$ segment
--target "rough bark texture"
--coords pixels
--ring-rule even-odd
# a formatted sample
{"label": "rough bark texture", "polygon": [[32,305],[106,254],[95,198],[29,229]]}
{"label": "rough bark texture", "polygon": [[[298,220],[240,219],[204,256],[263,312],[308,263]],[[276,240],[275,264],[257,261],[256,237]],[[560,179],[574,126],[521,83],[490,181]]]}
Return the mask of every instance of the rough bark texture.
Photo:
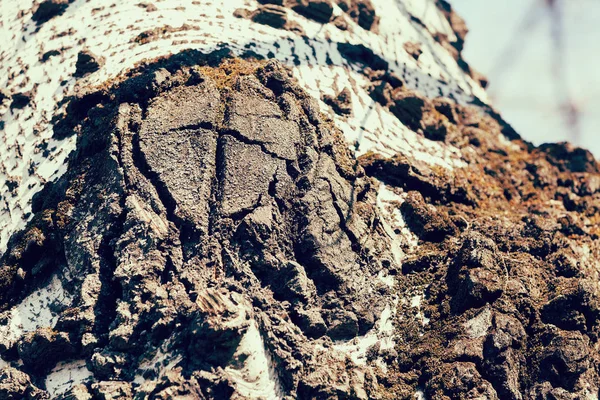
{"label": "rough bark texture", "polygon": [[[10,215],[31,204],[25,229],[12,231],[0,264],[0,399],[172,399],[276,398],[339,399],[565,399],[598,398],[599,266],[600,166],[587,151],[564,144],[535,147],[522,140],[478,94],[477,82],[464,74],[470,92],[452,90],[457,69],[476,77],[460,56],[467,28],[444,0],[434,10],[452,30],[440,33],[433,22],[408,14],[422,40],[403,40],[401,34],[386,36],[381,1],[284,0],[230,5],[230,18],[296,38],[319,23],[328,32],[398,38],[405,62],[423,71],[427,62],[447,68],[450,83],[439,82],[435,92],[405,71],[370,42],[336,42],[324,52],[343,61],[327,60],[320,71],[333,70],[351,84],[339,88],[337,78],[315,98],[299,58],[294,68],[272,59],[286,57],[231,47],[213,51],[190,50],[148,61],[93,88],[92,80],[110,66],[111,56],[84,49],[72,55],[72,76],[83,81],[50,123],[56,143],[76,142],[65,169],[32,198],[21,189],[32,182],[3,159],[4,183],[16,200],[5,202]],[[3,122],[25,124],[30,111],[35,119],[39,86],[0,95],[7,107]],[[79,4],[52,0],[30,9],[28,16],[41,30]],[[150,46],[168,36],[197,30],[192,25],[135,31],[131,46]],[[161,12],[162,3],[135,5],[146,13]],[[316,55],[321,43],[304,35],[304,41]],[[417,6],[408,1],[396,4],[402,13]],[[379,117],[378,124],[366,126],[371,111]],[[60,154],[46,142],[46,156]],[[57,56],[44,51],[40,63]],[[454,67],[440,60],[449,53]],[[354,136],[358,125],[366,138]]]}

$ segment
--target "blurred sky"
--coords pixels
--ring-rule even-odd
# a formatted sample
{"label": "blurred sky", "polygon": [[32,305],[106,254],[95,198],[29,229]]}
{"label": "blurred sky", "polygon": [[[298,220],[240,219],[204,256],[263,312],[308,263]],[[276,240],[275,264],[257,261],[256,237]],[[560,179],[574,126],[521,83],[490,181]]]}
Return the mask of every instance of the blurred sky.
{"label": "blurred sky", "polygon": [[[471,32],[467,36],[464,57],[471,65],[489,78],[490,82],[489,90],[494,104],[524,138],[536,144],[547,142],[570,141],[591,150],[600,159],[600,0],[555,0],[561,10],[563,35],[556,35],[561,24],[554,22],[546,4],[548,0],[449,0],[457,11],[465,20]],[[565,100],[570,97],[580,112],[579,135],[575,135],[565,119]],[[563,51],[555,51],[555,42],[552,38],[554,28],[555,36],[561,36]],[[563,72],[555,72],[557,67],[562,68]]]}

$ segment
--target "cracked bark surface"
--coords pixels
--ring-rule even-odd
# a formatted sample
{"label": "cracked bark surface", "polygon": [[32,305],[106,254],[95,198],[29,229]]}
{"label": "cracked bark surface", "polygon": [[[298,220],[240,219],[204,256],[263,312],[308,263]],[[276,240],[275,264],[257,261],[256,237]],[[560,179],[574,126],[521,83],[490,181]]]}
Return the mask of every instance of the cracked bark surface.
{"label": "cracked bark surface", "polygon": [[[596,352],[598,309],[596,273],[598,249],[596,215],[598,192],[598,163],[586,152],[563,144],[536,149],[522,141],[504,142],[490,139],[507,129],[504,122],[474,107],[430,100],[403,88],[399,97],[389,88],[377,94],[382,103],[405,108],[399,119],[410,113],[425,136],[428,123],[447,126],[445,140],[461,148],[468,166],[449,173],[401,155],[390,158],[368,153],[355,160],[338,130],[279,62],[231,58],[227,51],[196,58],[199,65],[183,66],[171,58],[148,65],[111,88],[83,96],[76,115],[67,115],[63,123],[78,133],[78,144],[66,174],[34,197],[34,217],[25,230],[13,236],[2,262],[1,299],[4,310],[19,303],[25,296],[57,276],[71,300],[52,305],[58,321],[17,338],[1,338],[1,358],[24,363],[19,369],[9,368],[1,378],[8,397],[48,398],[45,377],[61,363],[79,359],[92,374],[57,398],[248,398],[271,397],[310,398],[410,398],[420,387],[428,398],[569,398],[592,395],[598,381]],[[399,265],[394,247],[398,245],[378,204],[378,192],[384,184],[404,200],[387,205],[397,209],[420,244],[399,243],[406,255]],[[349,358],[348,345],[375,337],[360,360]],[[394,333],[383,333],[384,314],[397,305]],[[264,347],[264,363],[252,364],[256,347]],[[417,96],[421,112],[405,102]],[[396,285],[386,284],[385,277],[396,276]]]}
{"label": "cracked bark surface", "polygon": [[[333,395],[367,397],[375,378],[370,368],[347,368],[343,355],[332,350],[333,340],[350,339],[373,328],[390,295],[369,278],[390,266],[390,239],[372,220],[376,216],[374,182],[359,171],[343,178],[337,169],[352,162],[335,127],[321,115],[314,101],[303,92],[279,63],[224,61],[238,64],[241,71],[228,87],[210,77],[218,67],[184,68],[171,75],[164,70],[145,73],[155,79],[160,73],[164,82],[153,95],[143,87],[123,83],[114,90],[118,99],[126,91],[135,90],[142,103],[103,102],[89,109],[66,175],[35,197],[36,216],[23,234],[14,237],[3,263],[2,291],[5,309],[23,298],[29,289],[56,273],[75,300],[61,311],[55,328],[36,330],[17,343],[3,340],[3,357],[19,358],[35,383],[61,361],[84,358],[94,377],[87,385],[90,392],[105,397],[118,388],[121,397],[172,398],[175,394],[211,398],[250,395],[235,384],[231,374],[244,368],[244,356],[235,354],[251,324],[255,324],[276,367],[276,394],[308,397]],[[151,379],[140,385],[130,383],[140,373],[140,363],[163,345],[178,367],[170,371],[145,371]],[[339,372],[331,376],[330,367]]]}
{"label": "cracked bark surface", "polygon": [[[525,141],[478,95],[479,87],[468,79],[470,91],[451,89],[458,77],[449,72],[450,84],[424,72],[434,66],[449,70],[440,48],[467,74],[480,80],[460,56],[467,28],[445,0],[435,3],[452,30],[440,33],[437,19],[417,19],[415,1],[398,2],[403,32],[377,37],[378,20],[387,18],[384,1],[266,0],[252,5],[222,2],[229,12],[220,19],[249,19],[261,25],[245,25],[256,39],[264,29],[273,37],[299,36],[287,62],[303,68],[300,53],[324,72],[336,69],[337,79],[315,80],[332,119],[323,115],[318,102],[304,91],[314,80],[273,61],[266,61],[254,52],[223,49],[205,54],[195,49],[149,61],[94,88],[83,87],[66,100],[66,116],[52,120],[54,138],[77,136],[77,149],[70,155],[67,172],[35,195],[28,227],[12,236],[0,264],[0,399],[194,399],[198,398],[409,399],[419,395],[429,399],[598,399],[598,306],[600,167],[589,152],[563,143],[535,147]],[[379,118],[373,151],[359,152],[361,142],[348,144],[348,122],[364,124],[357,103]],[[128,44],[132,49],[200,30],[199,23],[139,29]],[[95,77],[104,70],[102,58],[79,49],[71,74]],[[29,16],[43,27],[60,19],[72,2],[51,0]],[[32,104],[41,107],[34,90],[0,98],[11,99],[15,118],[26,120]],[[416,63],[416,79],[398,53],[381,54],[398,37],[402,51]],[[317,21],[326,38],[309,40],[305,34]],[[247,45],[269,58],[286,58],[282,52]],[[164,13],[165,4],[132,6],[150,13]],[[15,194],[27,181],[13,176],[6,186]],[[415,43],[403,41],[416,25]],[[331,44],[321,61],[319,44]],[[107,9],[98,21],[119,15]],[[52,155],[47,142],[39,148]]]}

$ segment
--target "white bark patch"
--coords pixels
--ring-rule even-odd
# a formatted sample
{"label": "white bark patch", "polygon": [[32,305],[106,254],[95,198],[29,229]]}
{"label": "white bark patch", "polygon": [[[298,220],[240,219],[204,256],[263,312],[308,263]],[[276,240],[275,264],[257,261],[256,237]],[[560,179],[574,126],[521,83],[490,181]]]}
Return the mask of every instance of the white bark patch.
{"label": "white bark patch", "polygon": [[[355,364],[363,366],[367,364],[367,354],[370,348],[379,344],[379,352],[394,348],[395,344],[394,336],[394,326],[393,322],[396,312],[398,303],[398,299],[394,299],[390,304],[386,305],[374,327],[363,336],[359,336],[347,341],[336,341],[333,347],[337,350],[348,355]],[[381,357],[374,361],[382,370],[387,371],[387,366]]]}
{"label": "white bark patch", "polygon": [[378,274],[377,278],[388,287],[393,288],[395,281],[394,277],[391,275],[385,275],[383,271]]}
{"label": "white bark patch", "polygon": [[245,398],[274,400],[283,398],[283,391],[276,373],[276,367],[267,351],[255,321],[253,320],[241,341],[233,357],[235,361],[235,365],[230,365],[225,368],[225,372],[232,380],[235,384],[236,389],[239,394]]}
{"label": "white bark patch", "polygon": [[457,38],[450,25],[439,9],[435,6],[435,0],[404,0],[403,3],[409,13],[418,18],[427,26],[428,30],[434,33],[439,32],[448,36],[449,41],[455,41]]}
{"label": "white bark patch", "polygon": [[[462,160],[460,152],[456,147],[427,139],[406,127],[388,110],[372,99],[367,90],[371,83],[358,67],[344,65],[332,66],[301,65],[294,68],[295,76],[312,96],[319,99],[325,94],[335,97],[337,94],[335,88],[341,89],[347,88],[354,94],[352,103],[353,111],[352,117],[338,115],[322,102],[320,104],[322,109],[329,112],[336,124],[344,133],[345,138],[355,151],[357,156],[370,152],[378,153],[388,157],[401,153],[417,160],[449,169],[467,166]],[[358,143],[358,148],[354,145]]]}
{"label": "white bark patch", "polygon": [[46,389],[52,397],[54,397],[64,393],[72,387],[85,382],[92,377],[92,373],[87,369],[85,360],[76,360],[78,361],[63,362],[59,363],[50,373],[45,380]]}
{"label": "white bark patch", "polygon": [[175,367],[183,358],[179,355],[175,355],[167,350],[171,341],[166,341],[156,352],[152,358],[144,361],[139,366],[138,371],[133,381],[135,384],[142,385],[148,381],[142,376],[150,371],[154,372],[156,379],[152,379],[152,381],[159,380],[163,377],[165,373]]}
{"label": "white bark patch", "polygon": [[49,285],[34,292],[27,297],[18,305],[12,308],[8,313],[7,321],[4,325],[0,325],[0,339],[15,343],[24,333],[32,332],[42,327],[48,327],[53,328],[57,322],[58,316],[51,309],[51,305],[57,305],[68,306],[72,300],[69,294],[65,291],[59,278],[55,274],[52,278]]}
{"label": "white bark patch", "polygon": [[[407,244],[409,249],[413,249],[417,247],[419,240],[417,236],[409,229],[400,211],[400,207],[407,197],[405,193],[399,194],[381,182],[378,193],[377,202],[378,207],[392,231],[387,234],[401,243]],[[394,248],[397,263],[400,264],[405,256],[404,252],[394,243]]]}

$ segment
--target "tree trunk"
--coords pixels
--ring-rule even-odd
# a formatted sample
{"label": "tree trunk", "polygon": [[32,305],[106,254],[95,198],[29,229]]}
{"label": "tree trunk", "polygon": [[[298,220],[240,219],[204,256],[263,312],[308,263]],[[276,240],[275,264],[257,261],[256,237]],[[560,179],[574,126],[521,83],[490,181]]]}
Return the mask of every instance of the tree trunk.
{"label": "tree trunk", "polygon": [[160,1],[153,3],[47,0],[37,4],[11,1],[0,4],[0,36],[9,40],[0,57],[2,131],[0,237],[0,398],[120,399],[137,398],[429,398],[597,398],[599,381],[597,369],[600,168],[589,152],[564,144],[535,147],[524,141],[487,102],[484,79],[460,56],[467,29],[447,2],[398,0]]}

